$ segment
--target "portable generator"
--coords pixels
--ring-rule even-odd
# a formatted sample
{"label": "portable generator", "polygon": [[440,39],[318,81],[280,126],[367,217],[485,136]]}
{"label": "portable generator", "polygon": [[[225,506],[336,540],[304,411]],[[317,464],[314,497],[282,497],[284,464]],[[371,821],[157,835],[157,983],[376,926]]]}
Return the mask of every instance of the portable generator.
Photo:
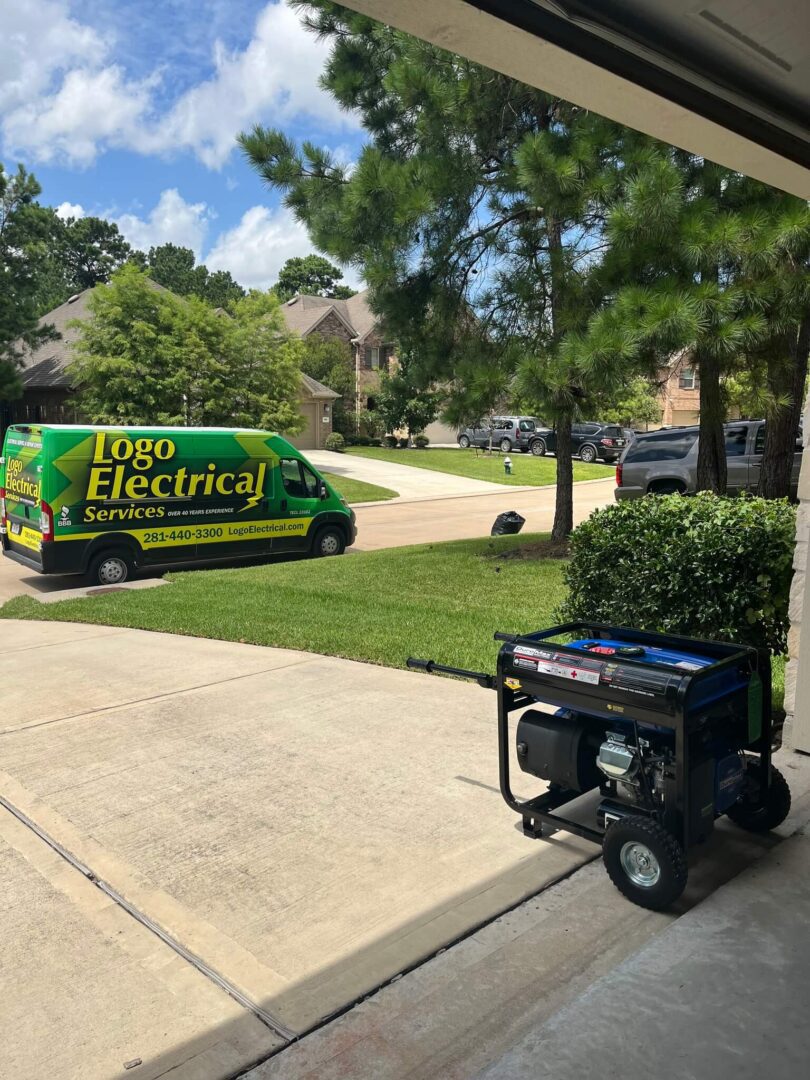
{"label": "portable generator", "polygon": [[[790,791],[783,777],[771,764],[773,733],[770,656],[745,646],[576,622],[524,635],[495,634],[502,643],[495,676],[410,657],[408,667],[470,679],[497,692],[500,786],[505,802],[522,817],[524,834],[539,839],[545,830],[565,830],[601,844],[606,871],[621,892],[639,905],[659,911],[681,896],[687,881],[686,851],[711,835],[716,818],[724,814],[747,831],[764,831],[780,825],[790,810]],[[520,802],[510,787],[510,714],[519,711],[514,748],[520,769],[549,783],[545,793]],[[593,826],[561,815],[560,810],[585,793],[599,790]]]}

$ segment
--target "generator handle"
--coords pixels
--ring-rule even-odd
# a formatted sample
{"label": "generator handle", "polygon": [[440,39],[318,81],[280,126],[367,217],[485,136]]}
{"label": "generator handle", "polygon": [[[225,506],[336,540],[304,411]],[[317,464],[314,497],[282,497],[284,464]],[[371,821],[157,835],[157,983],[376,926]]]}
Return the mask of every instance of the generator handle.
{"label": "generator handle", "polygon": [[493,636],[495,641],[501,641],[513,643],[519,640],[519,635],[502,632],[495,632]]}
{"label": "generator handle", "polygon": [[487,689],[496,689],[496,677],[488,674],[440,664],[432,660],[421,659],[410,657],[406,661],[407,667],[416,670],[423,670],[429,673],[436,673],[447,674],[472,681]]}

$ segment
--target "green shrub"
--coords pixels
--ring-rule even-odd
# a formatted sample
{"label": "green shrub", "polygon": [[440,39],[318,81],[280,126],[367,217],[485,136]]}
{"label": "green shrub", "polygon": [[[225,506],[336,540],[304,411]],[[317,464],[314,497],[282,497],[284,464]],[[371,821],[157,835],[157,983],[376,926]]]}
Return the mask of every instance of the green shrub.
{"label": "green shrub", "polygon": [[327,438],[324,445],[326,450],[337,452],[343,452],[346,446],[346,442],[343,436],[337,432],[332,432]]}
{"label": "green shrub", "polygon": [[423,449],[428,447],[430,441],[428,437],[423,434],[419,434],[414,437],[414,443],[415,447]]}
{"label": "green shrub", "polygon": [[565,575],[570,592],[559,613],[563,620],[592,620],[649,630],[739,642],[785,653],[788,624],[788,608],[795,535],[795,510],[785,501],[743,497],[721,497],[706,492],[689,499],[677,495],[641,498],[596,511],[571,534],[572,558]]}
{"label": "green shrub", "polygon": [[409,442],[408,438],[400,438],[398,441],[399,448],[405,449],[409,447]]}
{"label": "green shrub", "polygon": [[386,435],[383,439],[383,445],[387,448],[393,449],[397,447],[399,442],[396,436],[390,435]]}

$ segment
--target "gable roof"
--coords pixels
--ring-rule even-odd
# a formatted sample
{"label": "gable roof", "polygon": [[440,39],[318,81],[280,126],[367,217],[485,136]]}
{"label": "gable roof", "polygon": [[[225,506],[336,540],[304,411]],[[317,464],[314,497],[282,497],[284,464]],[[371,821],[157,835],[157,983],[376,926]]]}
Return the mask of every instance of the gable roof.
{"label": "gable roof", "polygon": [[[39,326],[52,325],[61,336],[55,340],[43,341],[33,348],[17,342],[22,354],[21,380],[25,389],[72,389],[72,384],[66,369],[74,358],[73,345],[78,339],[80,331],[77,327],[68,325],[74,320],[82,321],[90,319],[89,298],[94,289],[90,288],[75,295],[39,320]],[[301,391],[304,398],[316,400],[333,400],[342,396],[306,374],[301,373]],[[151,282],[153,289],[169,292],[157,283]],[[215,310],[218,315],[227,316],[227,312],[220,308]],[[327,305],[334,301],[326,301]]]}
{"label": "gable roof", "polygon": [[309,397],[315,400],[335,400],[342,396],[310,376],[302,372],[301,377],[303,396]]}
{"label": "gable roof", "polygon": [[364,290],[347,300],[300,294],[283,304],[281,309],[288,329],[304,337],[313,332],[321,321],[330,313],[335,314],[344,324],[355,339],[363,340],[378,324],[378,319],[368,304],[368,290]]}

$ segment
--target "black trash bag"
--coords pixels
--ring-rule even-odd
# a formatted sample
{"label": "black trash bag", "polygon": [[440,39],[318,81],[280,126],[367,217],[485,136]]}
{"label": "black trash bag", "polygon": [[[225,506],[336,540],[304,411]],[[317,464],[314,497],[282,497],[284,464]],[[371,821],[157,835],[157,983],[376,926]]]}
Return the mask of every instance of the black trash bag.
{"label": "black trash bag", "polygon": [[511,535],[519,533],[525,523],[525,519],[521,515],[514,511],[508,511],[501,514],[496,518],[491,530],[491,536]]}

